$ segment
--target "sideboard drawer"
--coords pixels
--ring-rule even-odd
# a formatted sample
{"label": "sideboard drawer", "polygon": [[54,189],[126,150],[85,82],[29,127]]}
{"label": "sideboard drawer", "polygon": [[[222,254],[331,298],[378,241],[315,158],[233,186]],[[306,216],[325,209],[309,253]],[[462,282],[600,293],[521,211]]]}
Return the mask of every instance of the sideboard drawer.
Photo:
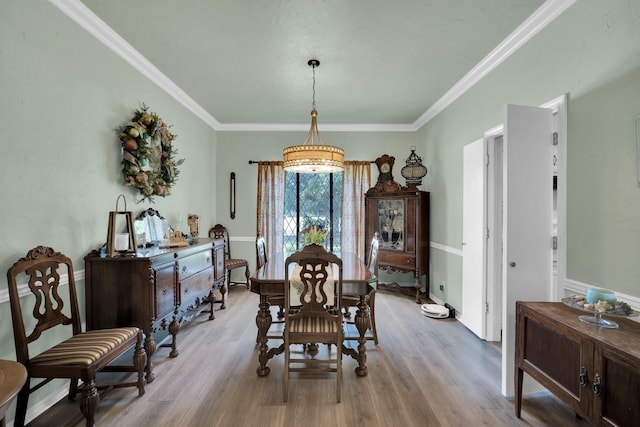
{"label": "sideboard drawer", "polygon": [[179,283],[180,293],[180,300],[179,304],[184,304],[202,294],[202,292],[212,288],[214,284],[214,272],[212,267],[204,270],[183,280]]}
{"label": "sideboard drawer", "polygon": [[155,314],[154,319],[158,319],[168,313],[172,312],[176,304],[174,280],[174,264],[172,263],[154,269],[155,281]]}
{"label": "sideboard drawer", "polygon": [[[392,253],[392,251],[386,251],[384,252],[380,251],[378,255],[378,263],[402,269],[411,269],[415,268],[416,262],[416,257],[414,254],[410,254],[401,252],[396,253]],[[384,269],[384,265],[381,265],[380,269]]]}
{"label": "sideboard drawer", "polygon": [[206,251],[198,253],[177,260],[178,280],[179,281],[212,266],[212,251]]}

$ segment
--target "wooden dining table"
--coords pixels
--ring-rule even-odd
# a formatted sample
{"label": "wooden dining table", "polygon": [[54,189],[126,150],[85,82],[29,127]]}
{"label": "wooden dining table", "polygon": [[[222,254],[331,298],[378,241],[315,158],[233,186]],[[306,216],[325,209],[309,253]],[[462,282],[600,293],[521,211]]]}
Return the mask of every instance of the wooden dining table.
{"label": "wooden dining table", "polygon": [[4,427],[6,425],[5,420],[5,414],[10,404],[26,382],[27,378],[27,372],[24,366],[20,363],[8,360],[0,360],[0,426]]}
{"label": "wooden dining table", "polygon": [[[272,257],[250,277],[250,290],[260,296],[256,322],[258,330],[259,358],[259,366],[256,373],[260,376],[267,376],[271,370],[267,365],[268,360],[275,356],[284,352],[284,342],[277,347],[269,348],[269,337],[268,333],[273,321],[270,308],[269,297],[284,297],[285,265],[286,257],[292,253],[281,252],[276,254]],[[354,372],[359,376],[367,376],[366,355],[366,341],[365,334],[369,324],[369,313],[366,296],[375,286],[375,276],[361,259],[351,252],[337,252],[343,263],[343,296],[360,296],[354,320],[358,333],[358,350],[342,345],[342,353],[352,357],[359,363]]]}

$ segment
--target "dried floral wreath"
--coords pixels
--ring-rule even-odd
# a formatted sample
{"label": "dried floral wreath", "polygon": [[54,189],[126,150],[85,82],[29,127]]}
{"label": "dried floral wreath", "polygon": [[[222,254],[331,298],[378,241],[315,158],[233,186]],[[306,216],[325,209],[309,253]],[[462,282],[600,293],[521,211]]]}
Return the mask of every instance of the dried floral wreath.
{"label": "dried floral wreath", "polygon": [[156,114],[148,111],[148,107],[143,104],[142,108],[135,111],[133,118],[118,130],[122,148],[122,172],[125,184],[138,188],[142,195],[141,202],[147,199],[153,203],[153,196],[159,196],[164,197],[171,194],[171,188],[176,182],[179,171],[177,167],[183,163],[185,159],[175,160],[176,150],[172,147],[172,141],[177,137],[169,131],[169,126]]}

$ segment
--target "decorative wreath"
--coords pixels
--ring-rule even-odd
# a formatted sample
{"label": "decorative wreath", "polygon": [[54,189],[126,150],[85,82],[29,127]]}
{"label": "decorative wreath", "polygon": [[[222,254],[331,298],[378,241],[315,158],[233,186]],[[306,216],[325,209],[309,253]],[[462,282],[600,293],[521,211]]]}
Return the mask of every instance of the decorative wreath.
{"label": "decorative wreath", "polygon": [[138,188],[142,195],[140,202],[146,199],[153,203],[153,196],[159,196],[164,197],[171,194],[171,188],[175,183],[179,174],[178,166],[183,163],[185,159],[175,160],[176,151],[173,147],[171,142],[177,137],[169,131],[169,127],[156,113],[148,112],[148,108],[144,103],[142,108],[135,111],[133,118],[118,130],[122,148],[122,172],[125,184]]}

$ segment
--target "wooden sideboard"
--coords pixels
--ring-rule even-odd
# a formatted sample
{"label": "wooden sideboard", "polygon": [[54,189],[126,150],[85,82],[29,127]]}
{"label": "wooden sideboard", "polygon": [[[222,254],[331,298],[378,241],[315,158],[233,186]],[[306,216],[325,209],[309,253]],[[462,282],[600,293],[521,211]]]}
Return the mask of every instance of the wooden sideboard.
{"label": "wooden sideboard", "polygon": [[515,414],[520,418],[522,398],[523,372],[528,374],[573,409],[577,414],[596,426],[640,426],[640,324],[628,319],[616,318],[615,322],[619,324],[619,329],[606,329],[579,321],[578,316],[585,313],[558,302],[516,302],[515,392]]}
{"label": "wooden sideboard", "polygon": [[375,232],[379,232],[379,240],[378,265],[379,269],[388,272],[414,272],[416,301],[420,303],[421,276],[426,276],[426,295],[429,295],[429,192],[401,188],[399,191],[385,191],[377,186],[369,190],[365,195],[366,205],[365,215],[366,231],[365,237],[366,247],[365,253],[369,253],[369,246]]}
{"label": "wooden sideboard", "polygon": [[216,240],[203,238],[187,247],[162,249],[157,246],[139,249],[135,256],[101,257],[98,251],[93,251],[85,257],[86,306],[87,330],[126,326],[136,326],[144,331],[148,364],[146,371],[147,381],[152,382],[154,377],[151,356],[159,345],[170,338],[170,357],[178,357],[177,336],[181,325],[205,310],[210,313],[209,320],[215,318],[213,305],[216,301],[215,288],[220,290],[223,309],[226,290],[224,263],[224,242],[220,239]]}

